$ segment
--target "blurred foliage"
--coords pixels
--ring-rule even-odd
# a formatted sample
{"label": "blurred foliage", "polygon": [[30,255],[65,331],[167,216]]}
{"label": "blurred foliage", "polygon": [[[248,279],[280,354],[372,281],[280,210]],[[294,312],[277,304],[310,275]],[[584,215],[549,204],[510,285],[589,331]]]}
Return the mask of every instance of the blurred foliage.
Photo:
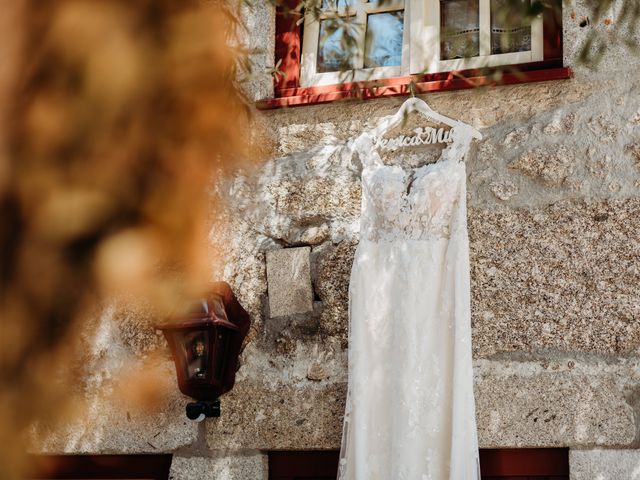
{"label": "blurred foliage", "polygon": [[640,3],[636,0],[584,0],[591,14],[587,17],[582,19],[580,26],[584,28],[592,26],[581,49],[579,58],[582,63],[597,68],[609,48],[613,46],[622,46],[631,54],[635,55],[639,54],[638,30],[640,19]]}
{"label": "blurred foliage", "polygon": [[21,0],[3,5],[4,62],[0,70],[1,127],[0,150],[0,398],[0,479],[20,478],[24,467],[24,433],[34,419],[55,417],[63,408],[82,370],[75,355],[83,320],[95,314],[103,298],[124,293],[152,306],[159,317],[203,292],[210,280],[210,255],[206,242],[212,211],[211,182],[234,167],[238,159],[249,157],[244,134],[248,110],[236,84],[241,61],[237,39],[238,23],[234,9],[222,1],[160,0]]}

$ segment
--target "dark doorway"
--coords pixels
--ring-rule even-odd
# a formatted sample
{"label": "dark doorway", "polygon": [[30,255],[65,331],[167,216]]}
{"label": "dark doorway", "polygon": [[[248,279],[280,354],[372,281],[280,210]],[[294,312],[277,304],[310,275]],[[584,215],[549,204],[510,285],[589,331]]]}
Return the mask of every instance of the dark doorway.
{"label": "dark doorway", "polygon": [[269,453],[269,480],[335,480],[337,475],[339,451],[274,451]]}
{"label": "dark doorway", "polygon": [[111,480],[116,479],[139,480],[168,480],[172,455],[34,455],[32,463],[38,473],[34,473],[29,479],[34,480],[57,480],[62,479]]}
{"label": "dark doorway", "polygon": [[[480,456],[481,471],[483,480],[569,480],[568,448],[536,448],[534,449],[480,449]],[[339,451],[274,451],[269,453],[269,480],[336,480]]]}
{"label": "dark doorway", "polygon": [[530,449],[480,449],[480,466],[483,480],[569,480],[569,448],[534,448]]}

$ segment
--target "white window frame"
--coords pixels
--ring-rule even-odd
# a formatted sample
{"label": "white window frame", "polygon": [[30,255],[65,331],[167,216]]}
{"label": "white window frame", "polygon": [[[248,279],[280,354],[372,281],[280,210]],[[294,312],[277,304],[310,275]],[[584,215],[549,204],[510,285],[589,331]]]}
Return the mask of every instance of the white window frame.
{"label": "white window frame", "polygon": [[[468,58],[448,60],[441,60],[441,41],[440,0],[392,0],[381,5],[363,0],[355,0],[355,5],[321,13],[317,20],[312,13],[305,13],[303,43],[302,48],[300,86],[304,87],[329,85],[346,82],[373,80],[416,74],[445,72],[479,68],[519,64],[544,60],[543,44],[544,38],[542,13],[531,20],[531,50],[527,51],[499,54],[491,54],[491,29],[490,0],[479,0],[480,17],[479,21],[480,33],[479,56]],[[365,26],[369,14],[395,11],[404,10],[403,44],[401,65],[392,67],[363,68],[364,60],[365,27],[359,28],[357,43],[363,48],[353,56],[356,69],[338,72],[316,72],[317,56],[321,20],[338,16],[355,18],[355,23]],[[319,5],[322,0],[317,0]]]}
{"label": "white window frame", "polygon": [[[341,7],[336,10],[328,10],[319,14],[317,19],[310,13],[305,14],[301,66],[301,86],[313,86],[330,85],[345,82],[362,81],[400,76],[409,74],[409,34],[407,27],[403,28],[403,46],[401,66],[364,68],[364,50],[366,31],[366,21],[369,14],[399,11],[404,10],[404,24],[407,25],[407,12],[405,6],[405,0],[393,0],[385,2],[381,5],[363,0],[354,0],[354,5],[347,7]],[[354,17],[355,23],[362,26],[358,32],[357,43],[363,48],[354,54],[355,69],[338,72],[317,72],[317,55],[320,32],[320,21],[337,17]],[[322,0],[318,0],[316,5],[320,6]]]}

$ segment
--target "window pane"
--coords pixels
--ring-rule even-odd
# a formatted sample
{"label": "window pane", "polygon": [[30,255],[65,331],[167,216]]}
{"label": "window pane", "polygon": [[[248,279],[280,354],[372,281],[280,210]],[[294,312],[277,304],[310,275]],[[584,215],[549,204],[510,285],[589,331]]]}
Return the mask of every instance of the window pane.
{"label": "window pane", "polygon": [[492,54],[526,51],[531,50],[531,23],[527,16],[530,5],[530,0],[491,0],[491,48]]}
{"label": "window pane", "polygon": [[469,58],[479,55],[479,0],[441,0],[440,4],[441,20],[441,59],[446,60],[460,58]]}
{"label": "window pane", "polygon": [[358,36],[357,25],[351,22],[356,18],[351,17],[351,21],[343,18],[321,20],[319,37],[318,50],[317,73],[349,70],[354,68],[354,56],[357,49],[357,40]]}
{"label": "window pane", "polygon": [[403,11],[389,12],[368,15],[367,20],[367,28],[365,44],[365,50],[364,67],[369,68],[385,66],[401,66],[403,35]]}
{"label": "window pane", "polygon": [[335,9],[342,8],[351,7],[355,5],[359,0],[322,0],[322,9],[337,10]]}

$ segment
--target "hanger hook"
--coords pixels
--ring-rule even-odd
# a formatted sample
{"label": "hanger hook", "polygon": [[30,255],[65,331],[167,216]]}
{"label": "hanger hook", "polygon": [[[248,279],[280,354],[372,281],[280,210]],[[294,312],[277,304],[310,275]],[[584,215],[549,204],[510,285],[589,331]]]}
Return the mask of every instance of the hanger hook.
{"label": "hanger hook", "polygon": [[411,97],[415,98],[415,94],[416,86],[415,82],[412,80],[411,80],[408,85],[410,91]]}

